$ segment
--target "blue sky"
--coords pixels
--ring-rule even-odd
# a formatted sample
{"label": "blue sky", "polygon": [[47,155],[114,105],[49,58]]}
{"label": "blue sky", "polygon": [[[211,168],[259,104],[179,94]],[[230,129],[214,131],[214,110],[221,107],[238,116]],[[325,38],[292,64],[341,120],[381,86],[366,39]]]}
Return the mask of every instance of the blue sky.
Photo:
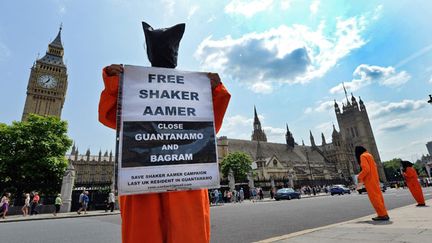
{"label": "blue sky", "polygon": [[218,72],[232,96],[222,129],[218,135],[233,138],[250,139],[253,120],[253,108],[255,104],[270,142],[284,142],[285,124],[287,123],[297,142],[309,144],[309,129],[315,136],[316,142],[321,143],[320,132],[330,141],[332,124],[337,124],[333,106],[335,98],[339,103],[344,100],[341,82],[356,96],[361,96],[366,105],[382,160],[398,157],[413,160],[426,153],[425,143],[432,140],[432,106],[425,102],[432,91],[432,34],[430,30],[432,2],[416,0],[354,1],[308,1],[286,0],[215,1],[163,0],[159,1],[119,0],[104,1],[62,0],[21,1],[3,2],[0,17],[0,70],[2,74],[0,96],[0,122],[9,124],[13,121],[21,119],[30,69],[38,54],[42,57],[58,31],[59,25],[63,23],[62,40],[64,45],[69,84],[62,118],[69,122],[69,136],[75,141],[81,153],[90,148],[95,155],[99,150],[114,150],[114,132],[100,124],[97,119],[97,104],[102,87],[101,68],[112,63],[118,63],[148,66],[141,23],[144,20],[156,28],[168,27],[182,22],[186,23],[186,30],[180,45],[178,70]]}

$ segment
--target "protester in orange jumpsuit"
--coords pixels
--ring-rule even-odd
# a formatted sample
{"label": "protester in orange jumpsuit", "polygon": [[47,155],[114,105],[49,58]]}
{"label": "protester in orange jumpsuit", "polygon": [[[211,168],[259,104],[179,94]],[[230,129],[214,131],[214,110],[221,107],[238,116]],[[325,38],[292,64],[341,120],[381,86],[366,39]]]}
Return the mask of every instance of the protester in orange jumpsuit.
{"label": "protester in orange jumpsuit", "polygon": [[[208,189],[186,191],[120,196],[120,205],[122,221],[122,242],[127,243],[143,242],[156,243],[176,242],[183,243],[199,243],[210,242],[210,217]],[[99,121],[110,128],[116,129],[116,116],[119,76],[123,71],[123,66],[113,64],[103,69],[103,78],[105,86],[100,98],[99,109]],[[218,74],[209,72],[208,76],[211,82],[213,101],[214,119],[216,132],[220,129],[224,115],[230,99],[230,95],[221,82]],[[159,40],[152,45],[159,45],[163,47],[165,52],[153,50],[146,50],[152,66],[174,68],[177,63],[177,48],[167,48],[167,42],[171,41],[168,45],[173,44],[171,40]],[[157,34],[165,37],[167,29],[159,29]],[[154,31],[148,24],[143,23],[144,31]],[[147,49],[151,48],[148,42],[149,37],[146,32]]]}
{"label": "protester in orange jumpsuit", "polygon": [[380,188],[380,184],[378,172],[373,156],[362,146],[355,146],[355,154],[357,161],[361,167],[361,171],[358,176],[359,183],[358,187],[361,187],[363,183],[366,189],[367,193],[372,205],[377,213],[377,217],[371,218],[375,221],[384,220],[390,220],[384,203],[384,199]]}
{"label": "protester in orange jumpsuit", "polygon": [[413,165],[411,162],[407,161],[401,161],[403,174],[404,177],[407,185],[411,193],[418,204],[416,205],[419,207],[426,206],[425,204],[425,200],[423,194],[421,186],[418,180],[418,176],[416,170],[412,167]]}

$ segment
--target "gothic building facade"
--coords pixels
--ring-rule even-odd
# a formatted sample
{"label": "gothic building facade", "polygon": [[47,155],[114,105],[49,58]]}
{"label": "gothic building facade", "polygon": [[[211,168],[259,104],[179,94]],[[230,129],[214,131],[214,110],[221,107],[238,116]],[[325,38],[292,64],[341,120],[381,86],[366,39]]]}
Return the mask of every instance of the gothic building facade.
{"label": "gothic building facade", "polygon": [[113,181],[114,171],[114,156],[112,152],[108,153],[108,151],[102,154],[102,151],[99,151],[98,155],[91,155],[90,149],[87,149],[86,154],[80,154],[74,143],[70,154],[66,156],[68,160],[69,164],[73,165],[76,172],[75,179],[75,186],[77,187],[104,186],[111,185]]}
{"label": "gothic building facade", "polygon": [[67,77],[67,68],[63,61],[64,50],[61,39],[61,31],[61,26],[55,39],[48,45],[48,49],[43,57],[36,60],[31,69],[30,75],[27,87],[27,95],[23,112],[22,119],[23,121],[27,119],[28,115],[31,113],[42,115],[48,115],[60,117],[65,99],[68,84]]}
{"label": "gothic building facade", "polygon": [[255,106],[254,109],[254,129],[251,140],[246,140],[234,139],[223,137],[218,138],[218,150],[219,162],[230,153],[238,151],[247,153],[253,160],[253,166],[257,181],[282,180],[292,180],[294,185],[298,186],[302,183],[309,182],[319,182],[324,183],[337,180],[344,181],[347,183],[353,182],[353,176],[359,173],[360,168],[355,159],[354,152],[354,147],[358,145],[364,146],[367,150],[371,152],[376,159],[381,181],[385,182],[386,180],[367,113],[366,108],[361,98],[358,105],[356,99],[353,95],[350,103],[347,97],[347,104],[342,104],[342,112],[335,101],[335,111],[339,127],[339,132],[333,124],[332,138],[331,142],[327,142],[323,133],[321,133],[321,145],[317,144],[311,130],[310,133],[310,146],[306,146],[303,141],[301,145],[296,143],[292,133],[286,125],[285,144],[267,142],[266,133],[262,130]]}

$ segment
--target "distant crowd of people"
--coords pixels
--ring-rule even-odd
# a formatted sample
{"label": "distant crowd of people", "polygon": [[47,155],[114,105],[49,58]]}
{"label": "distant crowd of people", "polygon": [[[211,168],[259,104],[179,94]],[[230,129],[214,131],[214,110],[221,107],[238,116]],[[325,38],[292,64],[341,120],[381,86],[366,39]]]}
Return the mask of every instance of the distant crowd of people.
{"label": "distant crowd of people", "polygon": [[[23,194],[24,199],[24,203],[21,209],[22,215],[25,217],[33,215],[36,215],[40,213],[41,199],[39,193],[35,191],[36,192],[26,193]],[[11,206],[11,193],[6,192],[1,196],[0,205],[0,218],[5,219],[8,214],[9,210]],[[77,212],[79,214],[83,213],[87,215],[88,206],[90,201],[89,192],[84,190],[79,197],[79,203],[80,207]],[[111,191],[105,201],[105,212],[109,211],[113,212],[115,208],[115,201],[116,201],[114,193]],[[61,194],[57,194],[54,201],[54,208],[52,213],[55,217],[60,211],[61,207],[63,204]]]}
{"label": "distant crowd of people", "polygon": [[[22,215],[25,217],[39,214],[38,208],[40,205],[40,197],[38,192],[32,192],[30,193],[24,193],[24,204],[21,209]],[[0,202],[0,214],[3,219],[6,217],[10,207],[11,201],[11,193],[7,192],[3,194],[3,195]],[[55,208],[52,215],[56,216],[59,211],[62,204],[61,194],[58,194],[55,199],[55,203],[54,204]]]}

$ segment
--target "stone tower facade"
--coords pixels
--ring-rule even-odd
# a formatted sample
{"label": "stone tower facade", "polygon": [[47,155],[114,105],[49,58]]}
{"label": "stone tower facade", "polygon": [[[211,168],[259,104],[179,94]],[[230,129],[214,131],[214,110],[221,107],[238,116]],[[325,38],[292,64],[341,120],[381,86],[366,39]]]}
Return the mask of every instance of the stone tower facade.
{"label": "stone tower facade", "polygon": [[354,146],[363,146],[372,154],[376,162],[381,181],[386,182],[386,179],[378,150],[365,105],[360,97],[358,103],[357,100],[352,94],[351,102],[346,94],[346,104],[342,104],[342,110],[340,110],[339,106],[335,100],[335,111],[337,120],[340,130],[341,139],[350,150],[354,151]]}
{"label": "stone tower facade", "polygon": [[36,60],[31,69],[30,75],[27,88],[27,95],[23,112],[22,120],[26,120],[29,114],[32,113],[46,116],[50,115],[60,117],[65,99],[66,92],[68,84],[67,81],[67,68],[63,61],[64,49],[61,40],[61,32],[62,28],[61,26],[55,39],[48,45],[48,49],[45,55],[41,58]]}
{"label": "stone tower facade", "polygon": [[252,141],[260,141],[267,142],[267,138],[265,133],[262,129],[260,120],[259,119],[257,114],[256,107],[254,107],[254,122],[253,127],[254,129],[251,138]]}

